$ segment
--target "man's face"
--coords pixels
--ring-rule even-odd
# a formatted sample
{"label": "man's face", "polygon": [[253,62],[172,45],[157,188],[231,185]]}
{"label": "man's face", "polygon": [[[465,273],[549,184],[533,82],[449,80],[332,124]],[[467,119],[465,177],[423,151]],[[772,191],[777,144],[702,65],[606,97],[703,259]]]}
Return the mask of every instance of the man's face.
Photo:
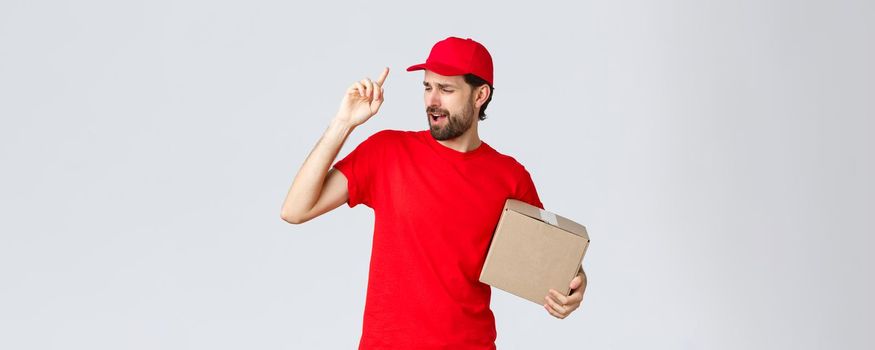
{"label": "man's face", "polygon": [[472,89],[464,80],[464,76],[445,76],[426,70],[424,82],[424,98],[427,116],[431,134],[436,140],[447,140],[455,138],[465,133],[473,125],[475,117],[475,107]]}

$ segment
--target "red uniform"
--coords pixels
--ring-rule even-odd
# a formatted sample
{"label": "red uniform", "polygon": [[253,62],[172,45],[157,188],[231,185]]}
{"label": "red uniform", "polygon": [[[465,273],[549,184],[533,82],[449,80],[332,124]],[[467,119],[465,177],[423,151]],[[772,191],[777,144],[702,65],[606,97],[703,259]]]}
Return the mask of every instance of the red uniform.
{"label": "red uniform", "polygon": [[372,135],[333,166],[348,178],[349,207],[362,203],[374,209],[375,225],[360,349],[495,349],[496,327],[490,306],[491,288],[478,280],[493,233],[507,198],[515,198],[543,208],[530,175],[524,167],[513,158],[499,153],[484,142],[474,151],[460,152],[444,146],[432,137],[428,130],[416,131],[383,130]]}

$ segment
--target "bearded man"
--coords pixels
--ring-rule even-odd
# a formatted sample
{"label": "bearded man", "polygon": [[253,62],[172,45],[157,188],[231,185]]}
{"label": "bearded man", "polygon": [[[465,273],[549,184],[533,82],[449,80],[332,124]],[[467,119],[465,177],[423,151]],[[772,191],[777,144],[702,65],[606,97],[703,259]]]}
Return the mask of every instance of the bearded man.
{"label": "bearded man", "polygon": [[[483,45],[471,39],[450,37],[434,45],[426,62],[409,67],[408,71],[424,70],[424,105],[428,129],[416,131],[383,130],[371,135],[344,158],[331,165],[349,134],[376,114],[384,101],[383,85],[390,70],[386,68],[375,82],[367,78],[354,83],[347,89],[338,112],[298,172],[282,206],[281,219],[294,224],[303,223],[346,203],[350,208],[362,203],[374,210],[375,224],[360,349],[495,349],[496,332],[494,316],[490,308],[491,288],[478,280],[491,239],[506,199],[514,198],[544,209],[528,170],[512,157],[500,153],[479,138],[478,127],[493,96],[493,59]],[[550,315],[562,319],[579,307],[587,283],[583,269],[570,283],[573,292],[566,296],[552,290],[545,298],[544,307]]]}

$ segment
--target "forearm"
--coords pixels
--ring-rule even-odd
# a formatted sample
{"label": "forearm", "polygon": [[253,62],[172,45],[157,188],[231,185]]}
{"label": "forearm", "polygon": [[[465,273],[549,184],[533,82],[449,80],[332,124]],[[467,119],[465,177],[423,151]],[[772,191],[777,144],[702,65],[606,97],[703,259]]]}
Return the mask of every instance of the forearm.
{"label": "forearm", "polygon": [[292,183],[282,207],[282,217],[291,219],[293,221],[298,220],[313,208],[320,196],[326,176],[332,164],[348,136],[355,127],[352,123],[342,121],[338,118],[334,118],[330,123],[328,127],[303,163]]}

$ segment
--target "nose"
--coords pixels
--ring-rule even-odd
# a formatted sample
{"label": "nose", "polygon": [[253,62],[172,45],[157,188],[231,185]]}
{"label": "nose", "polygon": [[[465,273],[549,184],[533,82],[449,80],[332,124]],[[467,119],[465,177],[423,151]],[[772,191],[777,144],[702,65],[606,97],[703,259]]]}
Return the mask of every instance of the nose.
{"label": "nose", "polygon": [[425,102],[428,107],[440,107],[440,97],[438,93],[435,89],[430,90],[432,91],[426,91],[425,94]]}

